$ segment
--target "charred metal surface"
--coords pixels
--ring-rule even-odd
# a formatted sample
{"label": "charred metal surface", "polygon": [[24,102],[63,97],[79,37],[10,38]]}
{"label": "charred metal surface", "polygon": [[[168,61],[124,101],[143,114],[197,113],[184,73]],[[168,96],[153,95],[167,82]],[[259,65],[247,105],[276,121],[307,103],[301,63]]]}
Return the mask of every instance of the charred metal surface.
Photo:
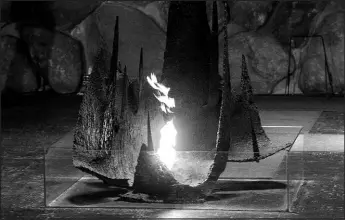
{"label": "charred metal surface", "polygon": [[[246,56],[242,55],[242,68],[241,83],[242,95],[247,103],[249,104],[247,105],[252,105],[254,104],[253,99],[253,91],[252,87],[250,83],[250,79],[248,73],[245,57]],[[251,133],[253,150],[255,159],[259,157],[260,155],[258,143],[256,134],[255,129],[252,118],[250,116],[250,121]]]}
{"label": "charred metal surface", "polygon": [[148,148],[144,143],[141,148],[136,169],[133,187],[134,189],[134,193],[137,192],[156,195],[157,196],[165,196],[169,195],[172,191],[172,186],[178,184],[178,183],[168,169],[161,163],[159,158],[152,151],[148,151]]}
{"label": "charred metal surface", "polygon": [[[148,147],[143,143],[138,160],[138,164],[137,164],[132,194],[146,194],[155,197],[156,200],[163,200],[164,202],[199,201],[203,199],[211,193],[213,184],[204,181],[208,178],[205,174],[209,172],[210,163],[205,166],[198,166],[198,158],[193,155],[183,158],[182,154],[176,164],[171,171],[163,164],[157,155],[153,152],[148,151]],[[200,183],[196,185],[193,184],[189,185],[181,177],[185,178],[192,175],[191,168],[200,173],[193,176],[195,182],[199,181]],[[128,193],[125,197],[131,196]],[[186,163],[189,159],[190,164]]]}
{"label": "charred metal surface", "polygon": [[[204,25],[194,26],[198,19],[190,21],[190,16],[195,15],[206,22],[205,3],[199,2],[173,2],[170,9],[175,10],[176,14],[169,16],[171,24],[168,28],[168,35],[164,66],[163,84],[171,88],[171,95],[177,103],[172,114],[162,113],[158,101],[154,98],[153,90],[143,79],[143,50],[140,51],[140,58],[138,79],[130,82],[125,67],[122,75],[117,77],[110,65],[117,63],[118,51],[114,47],[112,57],[101,49],[98,60],[92,73],[90,83],[85,93],[75,134],[73,163],[76,167],[97,177],[106,183],[133,188],[132,195],[147,194],[166,201],[173,202],[184,200],[200,201],[210,194],[215,183],[225,168],[228,161],[257,161],[282,149],[287,146],[273,146],[262,128],[258,110],[252,99],[253,94],[244,56],[242,62],[242,93],[235,96],[232,91],[227,32],[224,32],[224,53],[223,58],[224,80],[220,110],[217,106],[202,107],[208,93],[207,79],[210,73],[208,61],[219,59],[210,55],[211,48],[202,48],[207,55],[200,55],[198,50],[202,44],[209,43],[210,38],[206,38],[197,42],[191,42],[196,39],[186,37],[184,32],[175,33],[171,26],[177,21],[189,22],[183,28],[194,28],[193,36],[204,31]],[[159,131],[166,122],[173,118],[177,130],[176,149],[176,161],[172,167],[168,168],[155,152],[155,146],[159,146]],[[119,26],[118,19],[115,26],[114,46],[118,45]],[[191,51],[187,60],[180,56],[188,47]],[[227,3],[225,1],[224,8],[226,14]],[[217,74],[214,68],[211,74]],[[182,47],[182,53],[179,49],[178,45]],[[133,103],[137,108],[130,107]],[[226,18],[223,26],[227,25]],[[216,45],[215,40],[212,45]]]}
{"label": "charred metal surface", "polygon": [[[122,182],[127,182],[127,186],[132,186],[134,178],[135,168],[137,163],[141,145],[147,141],[147,131],[146,126],[147,112],[152,113],[154,125],[151,133],[156,133],[159,128],[159,119],[163,117],[158,113],[159,107],[150,87],[146,85],[138,99],[146,105],[141,105],[137,112],[131,110],[130,105],[131,102],[129,94],[131,93],[130,82],[127,75],[126,67],[122,70],[119,66],[117,73],[111,72],[111,65],[118,62],[116,59],[117,55],[113,54],[112,59],[105,49],[105,45],[101,43],[99,52],[93,70],[91,74],[89,83],[84,95],[80,110],[80,114],[75,132],[73,162],[75,167],[85,170],[108,183],[116,185],[119,181],[109,181],[112,180],[120,180],[121,186],[126,185]],[[120,23],[116,22],[114,33],[119,34],[119,27]],[[113,49],[114,54],[118,52],[118,49]],[[119,45],[115,41],[114,46]],[[114,39],[119,39],[117,35]]]}
{"label": "charred metal surface", "polygon": [[176,150],[187,151],[207,151],[215,148],[218,118],[219,106],[211,105],[206,107],[208,100],[209,94],[210,62],[210,44],[211,34],[208,25],[205,2],[183,1],[174,1],[170,3],[166,45],[164,56],[162,83],[172,89],[168,94],[176,100],[176,106],[174,110],[175,119],[174,124],[178,132],[176,143]]}
{"label": "charred metal surface", "polygon": [[[199,160],[203,161],[205,166],[199,166],[197,173],[199,173],[191,178],[200,180],[195,186],[191,183],[187,184],[177,180],[177,175],[188,176],[192,173],[190,168],[194,166],[183,162],[183,160],[178,161],[176,166],[182,167],[183,168],[178,170],[176,169],[168,170],[154,154],[150,155],[146,154],[144,150],[146,146],[143,146],[138,160],[135,179],[133,187],[138,193],[156,194],[161,196],[166,195],[169,201],[177,201],[182,198],[188,200],[196,200],[204,198],[210,194],[214,184],[218,179],[220,175],[225,169],[228,158],[228,151],[230,147],[230,133],[228,129],[230,126],[230,118],[228,113],[231,112],[232,104],[232,98],[230,76],[230,69],[228,61],[228,53],[227,42],[224,49],[224,57],[223,64],[225,75],[225,82],[223,86],[222,101],[218,129],[216,151],[213,155],[202,155],[204,157],[198,158],[196,153],[189,156],[188,160],[193,162],[193,164],[198,164]],[[224,38],[227,39],[227,32],[224,32]],[[226,2],[224,6],[226,10]],[[246,87],[250,87],[248,84]],[[207,158],[209,156],[212,158]]]}
{"label": "charred metal surface", "polygon": [[[225,169],[228,156],[227,152],[229,151],[231,140],[230,133],[228,129],[230,126],[230,121],[229,114],[231,111],[232,93],[231,88],[229,59],[228,46],[228,40],[227,31],[224,31],[224,52],[223,61],[224,77],[224,81],[222,95],[222,101],[220,110],[220,114],[218,126],[217,139],[216,145],[217,151],[209,178],[210,181],[217,181],[220,175]],[[227,22],[228,14],[226,10],[227,6],[227,2],[224,2],[224,14],[226,15],[226,19],[224,19],[224,25],[226,28]]]}
{"label": "charred metal surface", "polygon": [[208,97],[207,106],[215,106],[220,103],[221,90],[221,86],[220,84],[221,78],[219,74],[218,66],[219,60],[219,49],[218,34],[219,30],[218,23],[218,18],[217,1],[213,1],[212,22],[212,29],[210,47],[211,45],[210,52],[210,67],[209,82],[208,86],[209,92]]}
{"label": "charred metal surface", "polygon": [[119,19],[117,15],[116,19],[114,31],[113,47],[111,63],[110,70],[111,75],[109,79],[109,85],[111,82],[115,82],[115,87],[116,85],[117,74],[118,60],[119,40]]}
{"label": "charred metal surface", "polygon": [[139,69],[138,74],[138,79],[133,80],[129,85],[129,95],[128,93],[129,98],[128,102],[129,102],[130,107],[134,114],[136,114],[138,111],[140,107],[140,98],[142,93],[144,81],[143,62],[143,48],[141,48],[140,53]]}
{"label": "charred metal surface", "polygon": [[148,151],[152,151],[153,153],[154,149],[152,137],[151,131],[150,118],[149,112],[148,111],[147,118],[147,142],[148,144],[147,149]]}

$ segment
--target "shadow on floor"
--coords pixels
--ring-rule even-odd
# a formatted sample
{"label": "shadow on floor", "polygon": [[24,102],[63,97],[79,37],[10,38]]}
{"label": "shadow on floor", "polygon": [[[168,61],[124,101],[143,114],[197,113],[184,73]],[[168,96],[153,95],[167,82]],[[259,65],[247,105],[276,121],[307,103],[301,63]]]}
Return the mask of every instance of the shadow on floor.
{"label": "shadow on floor", "polygon": [[[216,186],[213,192],[215,194],[208,196],[205,200],[205,202],[210,201],[217,201],[225,199],[230,199],[235,198],[241,196],[237,193],[240,191],[254,191],[265,190],[282,189],[286,189],[287,185],[283,183],[274,181],[220,181]],[[86,187],[97,188],[97,192],[83,193],[78,194],[69,196],[67,199],[69,202],[75,205],[93,205],[110,202],[116,200],[118,200],[121,195],[130,191],[126,189],[108,186],[100,182],[92,182],[88,183],[84,183]]]}
{"label": "shadow on floor", "polygon": [[75,205],[91,205],[100,203],[104,203],[106,202],[114,199],[120,195],[128,192],[128,190],[120,188],[114,188],[110,190],[104,190],[96,192],[86,193],[74,195],[69,197],[68,201]]}
{"label": "shadow on floor", "polygon": [[287,186],[285,183],[273,181],[219,181],[216,185],[216,189],[215,187],[214,192],[231,191],[239,191],[258,190],[281,189],[285,189]]}

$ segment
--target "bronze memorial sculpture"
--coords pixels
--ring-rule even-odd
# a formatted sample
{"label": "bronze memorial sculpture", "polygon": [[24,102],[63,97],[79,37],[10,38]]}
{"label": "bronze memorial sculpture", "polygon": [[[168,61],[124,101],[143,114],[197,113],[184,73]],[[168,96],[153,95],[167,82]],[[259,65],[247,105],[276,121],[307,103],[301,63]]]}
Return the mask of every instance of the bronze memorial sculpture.
{"label": "bronze memorial sculpture", "polygon": [[[246,65],[246,57],[242,56],[241,92],[237,94],[232,89],[227,38],[227,31],[224,31],[224,48],[223,63],[224,73],[220,102],[215,95],[221,85],[218,70],[218,31],[218,22],[213,22],[212,33],[204,39],[211,41],[211,47],[204,50],[210,55],[206,61],[198,58],[201,64],[191,65],[188,61],[175,62],[173,53],[177,46],[176,39],[182,39],[182,36],[173,36],[170,21],[178,19],[191,19],[191,23],[196,22],[192,17],[184,18],[176,18],[170,10],[183,10],[178,4],[188,4],[189,9],[196,7],[205,7],[204,2],[187,3],[181,2],[172,2],[170,6],[165,57],[162,80],[153,75],[143,74],[143,49],[140,53],[139,76],[134,81],[128,78],[126,68],[122,69],[118,64],[119,19],[116,20],[112,55],[106,53],[101,47],[82,102],[73,147],[73,162],[75,167],[93,175],[111,185],[133,189],[122,197],[133,197],[137,194],[145,194],[164,201],[174,202],[179,201],[201,201],[212,192],[212,188],[225,168],[228,161],[247,162],[260,160],[291,146],[291,142],[281,146],[273,146],[262,127],[257,107],[253,101],[253,93]],[[216,0],[213,6],[213,21],[218,21]],[[225,2],[223,11],[227,14]],[[224,24],[226,29],[226,18]]]}

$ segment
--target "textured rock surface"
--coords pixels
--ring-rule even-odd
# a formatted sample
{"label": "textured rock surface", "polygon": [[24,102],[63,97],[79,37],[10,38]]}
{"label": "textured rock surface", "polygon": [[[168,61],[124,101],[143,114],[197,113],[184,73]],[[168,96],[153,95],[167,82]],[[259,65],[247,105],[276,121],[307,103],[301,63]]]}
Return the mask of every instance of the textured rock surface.
{"label": "textured rock surface", "polygon": [[[276,93],[284,93],[288,66],[288,43],[289,36],[298,35],[317,34],[324,36],[327,57],[327,61],[333,80],[334,93],[342,93],[344,89],[344,39],[343,10],[337,2],[327,2],[313,3],[309,2],[299,3],[293,3],[289,6],[282,3],[276,10],[286,13],[288,18],[284,21],[275,21],[277,24],[270,25],[270,21],[256,31],[242,32],[249,29],[249,23],[241,23],[235,16],[228,26],[230,60],[232,71],[231,73],[235,89],[238,88],[239,82],[240,55],[245,54],[248,58],[248,69],[255,93],[265,94]],[[322,93],[326,92],[325,83],[325,63],[323,47],[320,39],[316,38],[311,39],[305,38],[294,39],[294,48],[292,52],[290,67],[290,72],[294,75],[290,78],[295,78],[295,91],[301,91],[305,94]],[[247,9],[243,4],[241,10]],[[249,7],[247,10],[251,11],[255,9]],[[330,87],[328,84],[328,92],[331,92]],[[220,47],[221,49],[223,44],[221,41]],[[243,29],[238,27],[239,23]]]}
{"label": "textured rock surface", "polygon": [[101,34],[99,28],[98,28],[95,14],[92,14],[87,18],[80,24],[75,27],[71,32],[71,36],[72,36],[79,40],[83,44],[84,48],[87,69],[92,68],[96,57],[98,48],[101,42]]}
{"label": "textured rock surface", "polygon": [[22,31],[22,38],[28,45],[32,59],[36,62],[40,69],[41,74],[49,83],[53,90],[59,93],[71,93],[77,91],[78,88],[81,82],[82,76],[86,72],[86,68],[84,58],[84,51],[81,43],[78,41],[60,32],[53,32],[42,28],[28,27],[24,27]]}
{"label": "textured rock surface", "polygon": [[252,31],[256,30],[266,22],[268,12],[272,9],[271,4],[272,6],[272,1],[236,1],[232,6],[230,11],[231,17],[232,22],[245,28]]}
{"label": "textured rock surface", "polygon": [[[245,32],[236,34],[229,38],[228,42],[229,46],[229,58],[232,84],[236,94],[239,90],[241,73],[241,57],[243,53],[248,59],[248,68],[250,77],[254,91],[254,93],[258,93],[269,94],[278,82],[279,82],[286,76],[288,65],[288,56],[283,47],[271,36],[266,36],[260,35],[254,32]],[[220,38],[220,48],[223,48],[223,40]],[[223,55],[220,52],[220,58],[221,60]],[[223,75],[221,67],[220,69],[220,74]]]}
{"label": "textured rock surface", "polygon": [[[31,88],[26,89],[22,88],[24,81],[18,80],[19,78],[28,79],[28,73],[29,69],[34,67],[38,71],[39,75],[43,77],[56,92],[64,94],[65,93],[71,93],[77,91],[80,85],[82,77],[86,71],[85,56],[83,48],[81,43],[67,35],[57,31],[53,32],[43,28],[36,27],[24,26],[20,32],[16,31],[2,33],[5,40],[1,42],[3,48],[10,48],[15,45],[16,37],[21,37],[19,42],[25,42],[21,50],[11,49],[11,52],[7,52],[3,49],[5,53],[11,53],[2,57],[4,57],[1,66],[2,70],[1,71],[4,75],[11,74],[10,71],[6,65],[10,65],[14,61],[16,65],[13,64],[17,75],[16,80],[12,80],[10,87],[15,88],[19,92],[31,91],[33,87],[37,87],[37,85],[27,85]],[[33,60],[30,68],[28,66],[28,60]],[[18,76],[22,73],[26,73],[24,77]],[[26,69],[24,71],[19,71],[18,68]],[[21,57],[14,60],[15,57]]]}
{"label": "textured rock surface", "polygon": [[17,46],[17,39],[13,37],[3,36],[1,36],[0,49],[1,58],[0,61],[0,91],[1,91],[5,88],[7,80],[10,70],[11,63],[14,58],[16,54]]}
{"label": "textured rock surface", "polygon": [[[253,2],[249,1],[228,1],[232,8],[230,11],[231,20],[235,21],[234,23],[238,25],[242,25],[245,29],[255,30],[265,22],[267,17],[267,12],[272,9],[271,5],[271,1],[257,1]],[[120,1],[120,3],[129,7],[134,8],[142,12],[151,18],[160,28],[162,30],[166,32],[167,28],[168,16],[168,11],[170,3],[169,1]],[[211,27],[212,19],[212,7],[213,1],[206,1],[206,10],[209,24]],[[221,4],[218,3],[218,11],[219,15],[218,18],[219,24],[222,24],[223,18],[223,12]]]}
{"label": "textured rock surface", "polygon": [[[324,17],[315,31],[315,33],[324,37],[325,44],[325,48],[329,70],[332,76],[334,92],[339,93],[344,91],[344,15],[342,11],[334,10],[335,12]],[[300,89],[305,93],[314,93],[327,92],[325,86],[326,82],[325,77],[325,57],[323,45],[321,39],[318,38],[314,38],[303,48],[304,58],[301,68],[301,74],[299,84]],[[330,87],[328,83],[328,93],[330,91]],[[329,82],[329,79],[326,80]]]}
{"label": "textured rock surface", "polygon": [[[40,67],[39,72],[51,85],[56,92],[61,93],[68,93],[75,92],[78,88],[81,79],[81,75],[85,72],[83,64],[83,52],[78,42],[57,32],[53,33],[40,28],[32,28],[23,26],[25,27],[19,34],[15,29],[14,25],[7,35],[17,35],[23,38],[28,45],[33,59]],[[54,28],[65,31],[71,30],[75,25],[79,23],[97,7],[100,5],[101,1],[73,1],[51,2],[39,2],[35,3],[29,2],[7,2],[2,9],[2,22],[13,22],[38,23],[48,28]],[[11,85],[18,88],[22,85]],[[27,8],[23,12],[22,8]],[[1,80],[2,84],[6,80]]]}
{"label": "textured rock surface", "polygon": [[54,44],[52,48],[51,55],[48,64],[48,80],[51,87],[57,92],[62,94],[66,93],[70,93],[77,92],[80,86],[82,80],[82,76],[86,73],[86,69],[84,57],[84,52],[81,44],[77,41],[67,36],[62,34],[55,35]]}
{"label": "textured rock surface", "polygon": [[[328,62],[333,79],[334,92],[341,93],[344,89],[343,62],[343,15],[344,9],[342,4],[335,1],[322,1],[316,2],[308,1],[296,2],[254,1],[229,1],[231,17],[228,29],[228,36],[235,39],[230,42],[230,47],[238,48],[237,51],[262,50],[258,54],[251,52],[246,53],[250,62],[250,55],[255,61],[253,63],[249,62],[250,74],[254,87],[255,93],[267,94],[273,91],[282,93],[285,82],[284,76],[287,72],[286,62],[288,47],[289,37],[293,35],[321,34],[325,37]],[[104,3],[98,11],[84,21],[83,19],[100,5],[101,1],[88,1],[84,3],[69,0],[57,3],[49,3],[39,9],[44,11],[54,9],[53,17],[58,28],[72,33],[72,35],[81,40],[86,49],[87,66],[91,68],[100,37],[105,38],[111,49],[112,28],[116,15],[120,16],[120,28],[123,36],[121,44],[125,49],[120,49],[120,59],[122,63],[127,64],[129,76],[134,76],[137,71],[137,65],[139,48],[143,46],[145,55],[144,72],[154,71],[159,75],[162,71],[162,63],[168,15],[169,1],[116,1]],[[301,91],[306,94],[325,92],[323,50],[318,40],[309,40],[305,38],[294,39],[294,46],[302,51],[300,64],[296,64],[296,71],[293,65],[299,57],[295,57],[290,70],[296,79],[297,91]],[[266,45],[257,41],[253,44],[247,42],[239,44],[236,34],[244,31],[249,36],[258,34],[255,39],[271,39]],[[5,4],[6,10],[2,11],[5,20],[19,20],[32,15],[30,13],[18,14],[12,18],[9,13],[9,4]],[[277,48],[281,47],[284,51],[279,58],[272,58],[272,53],[264,52],[267,45],[272,48]],[[206,3],[209,26],[211,26],[212,1]],[[223,19],[223,6],[218,2],[219,24]],[[318,52],[319,57],[315,58],[309,53],[311,49]],[[271,76],[276,70],[277,74],[271,80],[266,76]],[[264,67],[258,67],[261,65],[273,65]],[[61,87],[59,90],[70,90]],[[238,60],[232,62],[238,65]],[[81,22],[75,29],[72,28]]]}
{"label": "textured rock surface", "polygon": [[[102,1],[96,0],[86,0],[82,1],[76,0],[65,0],[63,1],[57,1],[51,2],[47,1],[43,3],[38,1],[33,3],[34,2],[15,2],[7,1],[3,4],[2,9],[2,16],[1,18],[2,22],[11,22],[24,21],[29,23],[32,22],[46,22],[48,16],[53,22],[57,27],[57,29],[66,31],[73,29],[74,26],[79,23],[97,7],[101,4]],[[27,10],[21,10],[24,6]],[[11,12],[11,10],[15,10],[15,12]]]}
{"label": "textured rock surface", "polygon": [[19,93],[32,92],[36,90],[38,85],[37,84],[35,69],[33,67],[27,56],[26,56],[22,53],[17,53],[13,60],[12,59],[10,71],[6,85],[7,88]]}
{"label": "textured rock surface", "polygon": [[170,2],[168,1],[119,1],[120,4],[124,5],[133,9],[135,9],[143,13],[149,17],[161,30],[161,31],[166,32],[167,28],[168,17],[168,13]]}

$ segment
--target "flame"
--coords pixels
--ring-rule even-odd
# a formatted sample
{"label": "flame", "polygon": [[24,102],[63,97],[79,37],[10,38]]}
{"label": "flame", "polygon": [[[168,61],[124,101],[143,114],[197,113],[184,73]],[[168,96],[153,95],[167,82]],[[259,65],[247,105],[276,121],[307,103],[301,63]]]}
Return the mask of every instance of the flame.
{"label": "flame", "polygon": [[160,131],[161,136],[160,139],[160,146],[157,152],[158,155],[161,161],[170,169],[172,168],[175,162],[176,154],[174,147],[176,144],[176,138],[177,132],[174,126],[173,121],[174,120],[171,120],[166,123]]}
{"label": "flame", "polygon": [[151,87],[157,90],[159,94],[158,96],[154,94],[157,99],[161,102],[161,108],[163,112],[167,113],[171,113],[173,112],[169,109],[175,107],[175,101],[174,99],[169,97],[168,94],[170,90],[170,89],[159,83],[158,82],[156,77],[152,72],[151,74],[151,78],[147,76],[147,80]]}
{"label": "flame", "polygon": [[[172,119],[166,123],[160,131],[160,136],[159,149],[157,150],[157,154],[162,162],[166,165],[168,169],[172,168],[176,160],[176,151],[174,148],[176,144],[176,138],[177,132]],[[161,102],[161,110],[165,113],[172,113],[171,108],[175,107],[175,100],[168,96],[170,89],[159,83],[155,75],[151,72],[151,77],[147,77],[147,80],[151,87],[158,91],[158,95],[154,94],[157,100]]]}

